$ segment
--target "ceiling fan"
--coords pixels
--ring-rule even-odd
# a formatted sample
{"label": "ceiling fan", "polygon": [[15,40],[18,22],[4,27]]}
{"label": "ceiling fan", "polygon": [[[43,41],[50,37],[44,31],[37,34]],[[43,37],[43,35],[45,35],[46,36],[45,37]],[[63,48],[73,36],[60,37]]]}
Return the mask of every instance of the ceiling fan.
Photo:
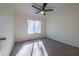
{"label": "ceiling fan", "polygon": [[[39,4],[34,3],[34,5],[32,5],[32,7],[38,9],[38,10],[35,14],[41,13],[42,15],[46,15],[46,13],[44,12],[53,11],[53,9],[46,9],[47,3],[44,3],[43,6],[37,5]],[[36,5],[36,6],[35,7],[35,5]]]}

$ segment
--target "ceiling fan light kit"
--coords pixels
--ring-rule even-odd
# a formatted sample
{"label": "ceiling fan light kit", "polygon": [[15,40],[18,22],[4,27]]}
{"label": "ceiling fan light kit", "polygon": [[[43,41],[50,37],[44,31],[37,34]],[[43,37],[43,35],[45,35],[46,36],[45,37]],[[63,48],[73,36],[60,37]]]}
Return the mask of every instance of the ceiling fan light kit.
{"label": "ceiling fan light kit", "polygon": [[43,11],[39,12],[43,15],[45,12]]}
{"label": "ceiling fan light kit", "polygon": [[[41,13],[40,14],[44,15],[45,17],[46,13],[44,12],[53,11],[53,9],[46,9],[46,5],[47,5],[47,3],[44,3],[43,6],[40,6],[41,5],[35,4],[35,5],[32,5],[32,7],[38,9],[39,11],[36,12],[35,14]],[[35,5],[37,5],[36,7]],[[39,6],[38,8],[37,6]],[[40,7],[40,8],[39,8]]]}

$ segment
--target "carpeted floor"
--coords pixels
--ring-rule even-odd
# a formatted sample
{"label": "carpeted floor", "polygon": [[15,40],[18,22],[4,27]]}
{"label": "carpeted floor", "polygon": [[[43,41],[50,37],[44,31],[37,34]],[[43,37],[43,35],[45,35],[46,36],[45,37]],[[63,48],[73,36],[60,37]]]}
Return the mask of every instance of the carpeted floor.
{"label": "carpeted floor", "polygon": [[74,47],[60,42],[56,41],[52,39],[46,38],[41,38],[43,39],[30,40],[31,41],[20,42],[16,43],[10,55],[11,56],[79,56],[79,48]]}

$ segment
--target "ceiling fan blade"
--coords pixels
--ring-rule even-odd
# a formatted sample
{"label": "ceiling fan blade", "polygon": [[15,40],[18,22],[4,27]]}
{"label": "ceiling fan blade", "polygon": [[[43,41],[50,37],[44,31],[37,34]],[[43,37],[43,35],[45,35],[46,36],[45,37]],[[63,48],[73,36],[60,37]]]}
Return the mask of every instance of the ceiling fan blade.
{"label": "ceiling fan blade", "polygon": [[41,8],[41,6],[36,3],[33,4]]}
{"label": "ceiling fan blade", "polygon": [[41,12],[41,10],[35,13],[36,14],[37,14]]}
{"label": "ceiling fan blade", "polygon": [[46,9],[48,10],[43,10],[46,11],[53,11],[53,9]]}
{"label": "ceiling fan blade", "polygon": [[41,10],[41,9],[33,5],[31,6],[35,8],[37,8],[35,9]]}
{"label": "ceiling fan blade", "polygon": [[45,8],[47,4],[48,3],[44,3],[42,9],[46,9]]}

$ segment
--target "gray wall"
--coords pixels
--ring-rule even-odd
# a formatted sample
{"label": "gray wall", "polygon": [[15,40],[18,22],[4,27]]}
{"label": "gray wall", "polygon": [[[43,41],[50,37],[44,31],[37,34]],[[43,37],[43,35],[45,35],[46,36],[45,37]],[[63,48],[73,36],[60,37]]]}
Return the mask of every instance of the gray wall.
{"label": "gray wall", "polygon": [[67,44],[69,44],[74,46],[79,47],[79,5],[78,5],[76,6],[75,6],[71,8],[65,10],[59,13],[48,18],[46,23],[47,27],[47,37],[54,39],[58,41],[63,42]]}
{"label": "gray wall", "polygon": [[0,40],[0,55],[4,55],[2,56],[6,55],[6,56],[10,54],[11,51],[14,44],[14,43],[15,39],[14,41],[15,37],[14,34],[15,36],[15,31],[14,27],[15,27],[14,23],[15,21],[14,16],[14,12],[12,8],[8,5],[4,4],[0,4],[0,37],[5,37],[7,39],[3,41]]}
{"label": "gray wall", "polygon": [[[30,16],[19,13],[16,13],[16,42],[28,40],[33,39],[45,37],[45,22],[44,18],[40,17]],[[41,22],[41,28],[42,26],[41,30],[42,32],[41,33],[29,34],[27,33],[28,29],[28,21],[27,23],[28,19],[35,20],[40,20]]]}

